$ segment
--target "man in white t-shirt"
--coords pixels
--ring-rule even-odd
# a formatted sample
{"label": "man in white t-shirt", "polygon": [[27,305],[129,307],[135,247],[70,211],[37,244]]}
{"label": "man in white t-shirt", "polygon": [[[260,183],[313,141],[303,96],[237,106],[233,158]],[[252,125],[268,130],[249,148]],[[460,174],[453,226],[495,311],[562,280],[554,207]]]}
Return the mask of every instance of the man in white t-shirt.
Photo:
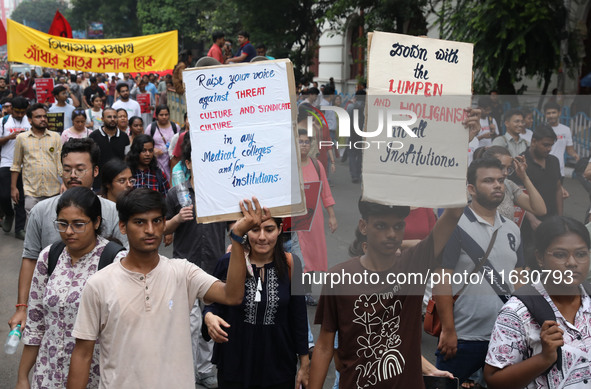
{"label": "man in white t-shirt", "polygon": [[545,105],[544,110],[547,123],[551,126],[557,136],[557,140],[552,148],[550,153],[559,159],[561,174],[564,178],[564,168],[565,164],[564,157],[565,151],[577,161],[579,160],[579,156],[575,150],[574,151],[572,136],[570,128],[560,123],[559,122],[560,113],[561,109],[560,105],[554,102],[550,102]]}
{"label": "man in white t-shirt", "polygon": [[479,141],[479,147],[488,147],[492,145],[492,140],[499,134],[496,120],[491,116],[492,108],[492,101],[489,95],[485,96],[482,96],[479,101],[479,107],[481,110],[481,116],[480,123],[481,129],[477,137]]}
{"label": "man in white t-shirt", "polygon": [[116,88],[117,92],[119,95],[120,99],[115,102],[111,107],[116,110],[122,108],[126,110],[129,118],[134,116],[141,117],[141,111],[139,103],[137,101],[130,99],[130,95],[129,86],[125,83],[119,83]]}
{"label": "man in white t-shirt", "polygon": [[2,224],[2,229],[6,232],[10,232],[12,228],[12,223],[16,216],[15,229],[15,236],[20,239],[24,239],[25,235],[24,231],[26,219],[26,215],[24,207],[24,196],[22,179],[19,175],[17,182],[17,187],[20,193],[19,200],[13,208],[10,191],[11,181],[11,175],[10,168],[13,162],[14,149],[16,136],[21,133],[30,129],[30,124],[25,114],[29,104],[28,100],[20,96],[12,99],[12,114],[2,119],[0,130],[0,145],[1,149],[0,168],[0,206],[6,215]]}
{"label": "man in white t-shirt", "polygon": [[[68,103],[69,92],[68,92],[67,88],[61,85],[57,85],[52,91],[53,96],[55,97],[56,103],[52,104],[47,113],[58,113],[63,115],[63,128],[59,130],[65,130],[73,126],[72,119],[72,113],[76,108],[72,105]],[[59,117],[57,122],[62,122]]]}
{"label": "man in white t-shirt", "polygon": [[246,269],[244,258],[243,237],[249,230],[270,218],[269,210],[261,208],[257,200],[253,198],[254,204],[247,200],[240,204],[243,215],[230,232],[232,251],[226,283],[221,282],[195,265],[183,259],[169,259],[157,254],[165,228],[166,205],[160,193],[146,188],[138,188],[124,194],[117,202],[120,231],[128,237],[129,251],[125,257],[103,269],[90,278],[83,292],[73,333],[77,343],[72,353],[67,388],[86,388],[95,342],[99,341],[101,346],[100,367],[100,388],[156,388],[195,389],[190,335],[189,314],[196,298],[228,305],[239,305],[243,300]]}

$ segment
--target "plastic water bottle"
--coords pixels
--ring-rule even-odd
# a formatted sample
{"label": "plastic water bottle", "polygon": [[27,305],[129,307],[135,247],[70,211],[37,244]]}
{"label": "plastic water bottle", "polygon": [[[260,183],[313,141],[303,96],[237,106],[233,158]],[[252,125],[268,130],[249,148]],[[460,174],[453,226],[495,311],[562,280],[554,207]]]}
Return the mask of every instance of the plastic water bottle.
{"label": "plastic water bottle", "polygon": [[16,351],[20,342],[20,340],[22,336],[21,330],[21,326],[19,323],[15,328],[10,331],[7,338],[4,349],[6,354],[15,354]]}
{"label": "plastic water bottle", "polygon": [[193,204],[188,186],[187,186],[185,178],[185,173],[181,170],[180,170],[173,173],[173,178],[176,183],[177,191],[177,198],[181,207],[185,207],[190,206]]}

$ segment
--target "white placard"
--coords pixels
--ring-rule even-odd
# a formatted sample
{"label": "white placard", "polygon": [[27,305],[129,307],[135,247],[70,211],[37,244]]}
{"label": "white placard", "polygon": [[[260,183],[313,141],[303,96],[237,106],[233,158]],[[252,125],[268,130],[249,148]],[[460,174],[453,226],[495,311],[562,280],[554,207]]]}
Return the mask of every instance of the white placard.
{"label": "white placard", "polygon": [[192,149],[192,162],[195,185],[195,203],[198,222],[204,222],[236,219],[239,215],[239,201],[245,198],[257,197],[261,204],[271,209],[274,216],[286,216],[305,212],[302,181],[298,155],[296,151],[295,115],[294,88],[293,68],[288,59],[241,64],[188,69],[183,72],[183,79],[186,87],[187,107]]}
{"label": "white placard", "polygon": [[[461,123],[465,116],[463,109],[471,105],[471,89],[473,44],[387,33],[376,32],[369,35],[367,116],[365,131],[376,132],[376,137],[365,137],[363,156],[363,198],[383,204],[428,207],[462,206],[466,204],[465,182],[467,165],[468,133]],[[416,118],[399,113],[394,110],[406,112],[412,111]],[[410,121],[405,131],[399,124],[405,121]]]}

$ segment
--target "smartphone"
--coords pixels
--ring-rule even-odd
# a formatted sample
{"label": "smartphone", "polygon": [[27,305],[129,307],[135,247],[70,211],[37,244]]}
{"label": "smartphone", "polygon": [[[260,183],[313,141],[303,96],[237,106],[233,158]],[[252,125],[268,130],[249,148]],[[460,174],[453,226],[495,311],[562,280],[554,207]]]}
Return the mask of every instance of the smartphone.
{"label": "smartphone", "polygon": [[459,379],[455,378],[451,379],[446,377],[428,376],[423,376],[424,381],[426,389],[459,389]]}

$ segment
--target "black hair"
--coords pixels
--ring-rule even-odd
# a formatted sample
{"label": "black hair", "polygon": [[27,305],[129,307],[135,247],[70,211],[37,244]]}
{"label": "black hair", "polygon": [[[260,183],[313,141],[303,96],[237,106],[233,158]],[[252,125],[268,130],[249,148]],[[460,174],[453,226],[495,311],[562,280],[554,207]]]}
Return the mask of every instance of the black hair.
{"label": "black hair", "polygon": [[310,87],[312,88],[308,88],[308,92],[307,94],[315,95],[319,95],[320,93],[319,89],[315,87]]}
{"label": "black hair", "polygon": [[483,157],[483,154],[487,151],[488,147],[482,146],[483,147],[479,147],[474,151],[473,156],[473,160],[479,159]]}
{"label": "black hair", "polygon": [[117,114],[120,112],[125,112],[127,117],[128,115],[127,110],[123,108],[119,108],[116,110]]}
{"label": "black hair", "polygon": [[95,93],[97,94],[92,94],[90,97],[90,102],[92,105],[97,98],[101,99],[102,102],[102,99],[100,95],[101,94]]}
{"label": "black hair", "polygon": [[163,219],[166,214],[166,205],[161,193],[147,188],[132,188],[132,189],[122,194],[118,199],[116,205],[120,222],[127,223],[132,216],[138,214],[148,212],[153,210],[157,210],[161,212]]}
{"label": "black hair", "polygon": [[510,152],[505,148],[501,146],[494,145],[487,148],[485,152],[482,154],[482,158],[497,158],[500,156],[511,156]]}
{"label": "black hair", "polygon": [[585,226],[579,221],[569,217],[563,216],[554,216],[545,220],[539,225],[534,234],[535,250],[539,253],[544,253],[556,238],[560,237],[569,233],[573,233],[581,237],[586,244],[587,248],[591,248],[591,241],[589,232]]}
{"label": "black hair", "polygon": [[544,112],[545,112],[550,109],[554,109],[558,111],[560,115],[561,109],[561,105],[553,101],[550,101],[544,105]]}
{"label": "black hair", "polygon": [[242,36],[246,38],[247,39],[251,38],[250,37],[249,33],[247,31],[243,30],[238,33],[238,36]]}
{"label": "black hair", "polygon": [[[272,218],[276,225],[279,230],[276,243],[273,249],[273,262],[277,271],[278,277],[283,280],[289,276],[289,270],[287,262],[287,258],[284,249],[283,239],[283,235],[281,230],[282,220],[281,218]],[[247,239],[246,247],[250,247],[250,241]]]}
{"label": "black hair", "polygon": [[[126,157],[126,161],[132,172],[133,175],[138,171],[139,167],[139,158],[142,151],[146,143],[151,143],[155,145],[154,139],[150,135],[144,134],[140,134],[135,137],[132,143],[129,151]],[[160,170],[155,154],[149,164],[149,169],[155,173]]]}
{"label": "black hair", "polygon": [[477,159],[472,161],[468,168],[467,175],[467,180],[468,184],[472,185],[476,185],[476,180],[477,170],[481,168],[497,168],[502,171],[503,167],[499,159],[495,158],[483,158]]}
{"label": "black hair", "polygon": [[77,78],[76,74],[72,73],[71,75],[70,73],[69,79],[70,77],[70,82],[75,83],[76,83],[77,79]]}
{"label": "black hair", "polygon": [[157,117],[161,110],[166,109],[170,115],[170,110],[168,106],[164,104],[161,104],[157,106],[155,110],[155,114]]}
{"label": "black hair", "polygon": [[72,206],[76,207],[82,210],[86,216],[88,216],[93,224],[100,219],[99,227],[94,231],[98,235],[102,230],[103,223],[102,222],[102,212],[100,198],[90,189],[82,186],[78,186],[69,189],[62,194],[58,201],[56,211],[56,218],[62,209]]}
{"label": "black hair", "polygon": [[87,116],[84,109],[76,109],[72,111],[72,113],[71,117],[72,121],[77,117],[79,116],[83,116],[86,120]]}
{"label": "black hair", "polygon": [[513,109],[510,109],[503,115],[504,121],[508,121],[514,116],[518,115],[524,117],[525,117],[524,113],[519,109],[515,108],[511,108]]}
{"label": "black hair", "polygon": [[310,139],[312,139],[312,137],[308,135],[308,133],[307,129],[300,129],[302,128],[298,129],[298,136],[305,136],[309,138]]}
{"label": "black hair", "polygon": [[29,101],[25,98],[21,96],[18,96],[12,99],[12,105],[13,109],[27,109],[29,106]]}
{"label": "black hair", "polygon": [[[358,202],[358,208],[363,220],[368,221],[370,216],[394,215],[404,220],[410,213],[410,206],[389,206],[368,201],[363,200],[360,198]],[[357,227],[355,233],[355,238],[349,247],[348,251],[351,256],[359,256],[364,254],[363,245],[367,240],[367,238]]]}
{"label": "black hair", "polygon": [[131,129],[132,125],[134,121],[138,120],[142,121],[142,127],[143,125],[143,119],[141,117],[135,116],[131,116],[133,117],[129,118],[128,123],[129,128]]}
{"label": "black hair", "polygon": [[67,90],[64,86],[60,85],[59,85],[54,88],[53,89],[51,93],[52,93],[52,95],[56,96],[63,91]]}
{"label": "black hair", "polygon": [[106,112],[111,110],[117,112],[117,110],[111,107],[106,107],[108,108],[104,108],[102,114],[103,118]]}
{"label": "black hair", "polygon": [[108,190],[116,176],[129,167],[124,161],[118,158],[113,158],[103,165],[101,172],[101,194],[105,197],[107,196]]}
{"label": "black hair", "polygon": [[183,141],[181,145],[182,155],[182,161],[191,161],[191,156],[192,148],[191,144],[190,133],[186,132],[183,138]]}
{"label": "black hair", "polygon": [[213,42],[217,41],[218,39],[226,37],[225,36],[225,34],[221,31],[215,31],[214,33],[213,31],[212,38]]}
{"label": "black hair", "polygon": [[555,142],[557,138],[556,134],[550,125],[546,123],[541,123],[533,130],[532,139],[538,140],[542,140],[544,138],[550,138],[554,140]]}
{"label": "black hair", "polygon": [[93,139],[89,138],[71,138],[63,144],[61,154],[61,161],[70,153],[88,153],[90,157],[93,168],[98,165],[100,158],[100,150],[99,146],[95,143]]}
{"label": "black hair", "polygon": [[[30,119],[32,118],[32,114],[35,110],[42,109],[46,111],[47,111],[46,106],[40,103],[36,103],[29,106],[26,112],[28,119]],[[13,104],[13,108],[15,108],[14,105],[14,101]]]}
{"label": "black hair", "polygon": [[89,82],[92,84],[93,83],[98,82],[97,79],[97,77],[93,76],[89,78]]}
{"label": "black hair", "polygon": [[121,88],[124,87],[128,88],[129,90],[129,86],[126,82],[122,82],[116,85],[116,89],[118,93],[121,93]]}
{"label": "black hair", "polygon": [[487,108],[492,107],[493,104],[492,101],[491,97],[488,95],[484,95],[479,98],[478,106],[481,108]]}
{"label": "black hair", "polygon": [[262,43],[259,43],[256,47],[256,49],[261,49],[266,50],[266,46]]}

